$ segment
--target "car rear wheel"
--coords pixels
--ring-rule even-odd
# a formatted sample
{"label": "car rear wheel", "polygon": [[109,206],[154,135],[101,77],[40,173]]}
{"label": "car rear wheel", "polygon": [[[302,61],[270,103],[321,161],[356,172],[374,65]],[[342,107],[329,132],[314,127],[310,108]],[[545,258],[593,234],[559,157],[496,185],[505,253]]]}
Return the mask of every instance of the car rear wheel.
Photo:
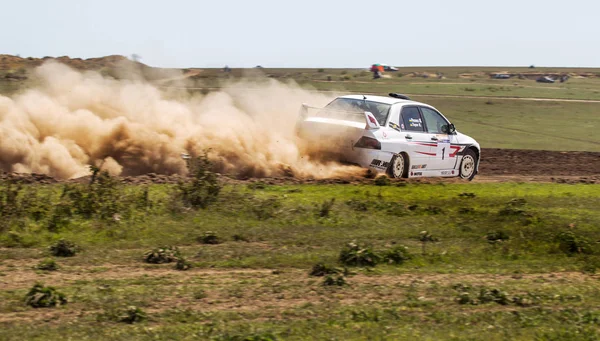
{"label": "car rear wheel", "polygon": [[408,161],[405,154],[398,154],[393,157],[391,161],[390,165],[388,169],[388,175],[393,178],[400,178],[404,177],[404,178],[408,177]]}
{"label": "car rear wheel", "polygon": [[476,173],[476,168],[478,160],[476,154],[472,149],[468,149],[465,153],[462,158],[460,167],[459,172],[460,177],[464,179],[471,181],[474,177]]}

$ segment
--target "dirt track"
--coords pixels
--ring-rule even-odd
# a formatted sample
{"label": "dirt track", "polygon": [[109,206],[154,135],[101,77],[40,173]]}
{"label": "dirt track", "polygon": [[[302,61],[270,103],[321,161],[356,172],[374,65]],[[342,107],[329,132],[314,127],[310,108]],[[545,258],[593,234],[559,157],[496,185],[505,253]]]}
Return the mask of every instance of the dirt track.
{"label": "dirt track", "polygon": [[[600,152],[569,152],[525,150],[483,148],[480,166],[480,174],[475,178],[476,182],[548,182],[571,183],[600,183]],[[184,178],[178,175],[161,175],[152,173],[133,177],[122,178],[125,183],[143,184],[156,183],[176,183]],[[271,178],[269,179],[260,179],[270,183],[358,183],[369,182],[372,180],[363,178],[318,180],[285,178]],[[25,183],[54,183],[58,181],[48,176],[40,174],[14,174],[0,173],[0,179],[13,178]],[[451,181],[453,179],[431,179],[419,178],[410,181],[420,182]],[[67,182],[89,182],[89,177],[69,180]],[[229,182],[239,182],[224,175],[223,179]],[[248,179],[253,181],[258,179]]]}
{"label": "dirt track", "polygon": [[484,148],[482,151],[482,157],[480,165],[480,174],[483,176],[506,175],[521,176],[585,176],[600,175],[600,152],[568,152],[525,150],[499,149]]}

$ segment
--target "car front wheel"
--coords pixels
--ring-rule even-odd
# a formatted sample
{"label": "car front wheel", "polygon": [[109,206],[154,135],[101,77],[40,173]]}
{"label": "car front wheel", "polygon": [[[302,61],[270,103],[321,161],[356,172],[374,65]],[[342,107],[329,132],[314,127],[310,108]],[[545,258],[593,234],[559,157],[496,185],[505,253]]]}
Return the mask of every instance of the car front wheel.
{"label": "car front wheel", "polygon": [[478,160],[476,154],[472,149],[468,149],[465,153],[462,158],[460,167],[459,172],[460,177],[464,179],[471,181],[474,177],[476,173],[476,168]]}
{"label": "car front wheel", "polygon": [[393,178],[402,178],[402,177],[406,178],[408,175],[408,161],[405,154],[398,154],[393,157],[391,161],[390,165],[388,169],[388,175]]}

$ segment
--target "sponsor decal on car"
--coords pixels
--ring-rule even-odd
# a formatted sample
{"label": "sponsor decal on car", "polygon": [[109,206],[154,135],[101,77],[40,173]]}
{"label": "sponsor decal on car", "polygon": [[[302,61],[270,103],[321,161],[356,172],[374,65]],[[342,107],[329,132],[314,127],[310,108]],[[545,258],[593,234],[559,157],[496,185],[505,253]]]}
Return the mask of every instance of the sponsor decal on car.
{"label": "sponsor decal on car", "polygon": [[421,128],[422,126],[422,120],[419,118],[411,118],[407,121],[409,121],[409,125],[410,127],[414,127]]}
{"label": "sponsor decal on car", "polygon": [[426,168],[427,165],[425,164],[421,165],[413,165],[412,164],[411,169],[422,169]]}
{"label": "sponsor decal on car", "polygon": [[411,172],[411,176],[422,176],[423,173],[421,172]]}
{"label": "sponsor decal on car", "polygon": [[441,171],[441,175],[454,175],[455,173],[455,171],[453,170],[451,171]]}
{"label": "sponsor decal on car", "polygon": [[385,169],[388,167],[389,163],[381,160],[375,159],[374,158],[370,164],[370,166],[376,168]]}
{"label": "sponsor decal on car", "polygon": [[[400,127],[398,126],[399,125],[393,122],[390,122],[389,125],[392,129],[399,131],[401,131]],[[402,127],[403,128],[404,128],[403,124]]]}

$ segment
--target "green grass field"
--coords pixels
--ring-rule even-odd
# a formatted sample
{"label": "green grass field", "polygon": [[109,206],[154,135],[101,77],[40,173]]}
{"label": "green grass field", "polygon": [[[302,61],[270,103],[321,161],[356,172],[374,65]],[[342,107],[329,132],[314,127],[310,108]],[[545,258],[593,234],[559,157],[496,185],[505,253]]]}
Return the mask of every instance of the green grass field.
{"label": "green grass field", "polygon": [[[600,299],[595,272],[600,263],[598,243],[600,187],[591,185],[529,184],[443,184],[393,183],[385,186],[365,185],[269,185],[262,183],[227,185],[206,209],[184,209],[174,185],[124,186],[109,183],[94,187],[30,186],[21,187],[2,185],[2,229],[0,240],[0,340],[104,339],[109,340],[143,339],[282,340],[446,339],[537,340],[595,340],[600,330]],[[59,307],[35,308],[25,305],[25,296],[36,281],[52,286],[65,295],[68,303]],[[167,245],[175,245],[191,269],[178,272],[174,263],[150,264],[144,261],[146,251]],[[52,257],[48,248],[62,238],[78,244],[79,252],[71,257]],[[340,272],[329,277],[310,276],[311,269],[318,263]],[[50,256],[59,268],[54,271],[35,269]],[[350,241],[359,244],[359,250],[345,252],[353,257],[340,259],[341,252]],[[14,205],[5,201],[12,194]]]}

